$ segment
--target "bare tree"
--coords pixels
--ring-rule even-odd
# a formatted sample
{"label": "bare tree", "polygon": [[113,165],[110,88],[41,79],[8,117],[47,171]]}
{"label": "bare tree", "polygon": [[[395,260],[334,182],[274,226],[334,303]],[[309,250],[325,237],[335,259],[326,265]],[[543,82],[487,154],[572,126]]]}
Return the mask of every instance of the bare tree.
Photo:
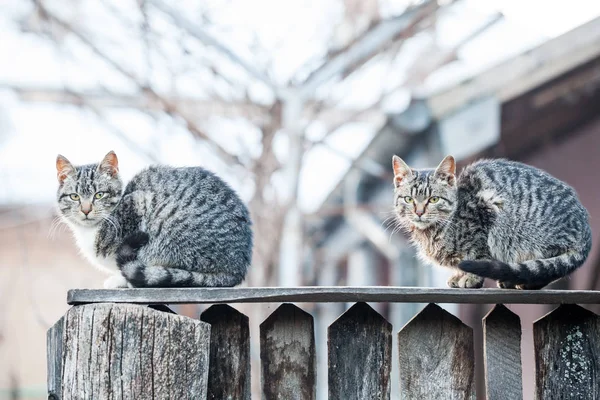
{"label": "bare tree", "polygon": [[[99,5],[113,24],[128,35],[121,43],[110,36],[108,30],[95,19],[86,18],[81,12],[82,3],[57,1],[49,0],[32,0],[33,9],[21,22],[22,29],[45,37],[68,58],[81,62],[80,53],[84,51],[123,82],[124,89],[100,82],[94,89],[72,88],[67,81],[63,87],[26,87],[4,84],[0,87],[14,90],[23,101],[41,101],[79,106],[91,112],[106,129],[151,162],[161,162],[154,150],[140,146],[124,129],[110,119],[111,110],[124,108],[136,110],[156,118],[170,118],[173,124],[182,126],[199,142],[208,145],[228,171],[250,182],[253,190],[249,204],[254,225],[255,239],[253,264],[246,282],[251,286],[274,285],[299,285],[307,283],[302,273],[305,256],[304,215],[298,204],[299,179],[304,155],[318,146],[323,146],[340,155],[329,143],[329,138],[349,123],[360,121],[383,124],[386,119],[383,104],[399,90],[414,90],[439,68],[455,60],[458,47],[443,50],[433,45],[422,52],[409,69],[405,80],[390,85],[382,78],[379,98],[364,108],[350,109],[340,103],[351,86],[349,82],[364,73],[373,64],[386,63],[392,68],[407,41],[417,35],[433,35],[437,15],[453,2],[440,6],[438,1],[428,0],[409,5],[403,14],[382,19],[379,0],[339,0],[344,10],[342,18],[329,37],[322,37],[329,50],[308,60],[294,75],[283,80],[275,80],[272,68],[275,61],[258,39],[249,41],[257,60],[250,60],[231,48],[218,34],[209,5],[202,3],[194,20],[174,3],[161,0],[138,0],[125,14],[122,4],[106,0]],[[218,128],[206,122],[215,118],[234,120],[260,133],[260,151],[237,151],[220,140]],[[310,142],[305,135],[306,127],[315,122],[322,124],[327,132],[319,139]],[[199,93],[192,95],[180,86],[192,73]],[[264,309],[255,306],[244,310],[255,321],[261,321]],[[141,67],[127,57],[129,51],[139,51],[144,61]],[[277,154],[275,145],[278,141],[287,143],[285,155]],[[387,174],[371,167],[370,172],[388,180]],[[258,332],[253,331],[250,337],[259,338]],[[350,161],[354,168],[365,168]],[[477,35],[485,26],[470,36]]]}
{"label": "bare tree", "polygon": [[[155,162],[160,161],[152,149],[142,148],[122,129],[110,121],[107,115],[114,108],[134,109],[152,116],[169,115],[174,124],[183,125],[197,140],[209,146],[227,168],[252,181],[253,195],[249,202],[256,236],[252,268],[247,281],[251,285],[298,285],[304,283],[301,272],[304,259],[303,214],[298,205],[298,191],[302,160],[306,152],[317,146],[325,146],[336,152],[328,143],[328,138],[348,123],[361,120],[382,124],[385,120],[384,103],[399,90],[415,90],[438,68],[455,60],[458,48],[493,24],[499,17],[488,22],[453,48],[442,50],[434,44],[425,48],[408,69],[405,79],[392,86],[382,80],[379,99],[364,109],[349,110],[339,105],[340,95],[323,94],[323,87],[335,92],[374,63],[388,63],[392,67],[405,42],[418,34],[434,35],[437,16],[450,2],[441,8],[438,1],[425,1],[409,7],[400,16],[381,18],[377,1],[343,0],[344,13],[339,25],[325,41],[329,41],[329,51],[320,59],[313,59],[293,77],[278,83],[270,70],[271,60],[254,63],[240,56],[211,31],[210,13],[201,13],[202,24],[195,22],[177,8],[161,0],[138,0],[138,6],[125,13],[109,1],[103,3],[107,14],[133,36],[126,40],[143,50],[144,68],[136,68],[101,29],[92,29],[79,19],[78,7],[65,14],[64,4],[48,0],[32,0],[34,9],[21,23],[23,29],[49,38],[67,57],[78,58],[72,48],[65,44],[69,38],[122,78],[134,91],[117,92],[101,84],[96,90],[77,90],[67,86],[63,88],[1,86],[13,89],[26,101],[47,101],[77,105],[90,110],[107,129],[148,160]],[[234,151],[219,140],[219,132],[204,122],[215,117],[235,119],[261,132],[260,151],[255,157]],[[176,83],[190,71],[210,78],[201,84],[201,95],[195,97],[178,92]],[[317,120],[326,127],[327,133],[314,143],[305,138],[305,127]],[[279,160],[273,143],[279,137],[286,137],[287,154]],[[153,78],[153,70],[168,71],[170,88]],[[269,93],[260,100],[249,94],[257,85]],[[252,43],[258,55],[266,53],[259,43]],[[167,51],[176,52],[178,63],[172,63]],[[164,34],[164,24],[171,24],[168,36]],[[375,174],[387,179],[387,175],[380,171]],[[364,168],[351,161],[354,168]]]}

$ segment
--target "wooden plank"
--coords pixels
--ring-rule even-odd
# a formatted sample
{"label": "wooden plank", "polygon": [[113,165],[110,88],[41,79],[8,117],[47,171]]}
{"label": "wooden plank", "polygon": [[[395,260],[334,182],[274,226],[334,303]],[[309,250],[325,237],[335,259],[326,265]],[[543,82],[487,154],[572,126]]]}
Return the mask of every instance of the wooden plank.
{"label": "wooden plank", "polygon": [[283,304],[266,319],[260,326],[261,365],[262,375],[261,379],[263,399],[268,400],[275,399],[296,400],[314,400],[316,396],[316,377],[314,322],[312,316],[294,305],[290,304]]}
{"label": "wooden plank", "polygon": [[534,323],[533,331],[536,362],[536,399],[596,399],[600,398],[600,330],[600,317],[594,313],[576,305],[563,305]]}
{"label": "wooden plank", "polygon": [[429,304],[398,332],[400,377],[400,387],[404,399],[451,400],[475,399],[473,333],[472,329],[464,324],[456,317],[434,304]]}
{"label": "wooden plank", "polygon": [[[169,398],[187,399],[206,398],[208,372],[210,326],[203,322],[137,305],[103,304],[93,304],[70,308],[64,317],[64,331],[59,342],[51,346],[57,352],[48,356],[59,357],[58,348],[62,345],[63,349],[60,355],[62,367],[62,378],[59,391],[55,387],[56,381],[48,387],[60,395],[59,399],[116,398],[122,399]],[[58,339],[58,329],[50,335]]]}
{"label": "wooden plank", "polygon": [[213,305],[201,314],[201,320],[211,324],[210,363],[208,381],[208,400],[231,399],[250,400],[251,393],[250,354],[250,338],[248,317],[228,305]]}
{"label": "wooden plank", "polygon": [[47,382],[48,400],[58,400],[62,399],[62,384],[63,350],[63,334],[65,321],[63,316],[47,331]]}
{"label": "wooden plank", "polygon": [[366,303],[357,303],[336,320],[328,329],[328,390],[330,399],[359,400],[368,399],[390,399],[391,382],[390,380],[392,344],[392,325]]}
{"label": "wooden plank", "polygon": [[499,400],[510,399],[518,400],[523,398],[522,383],[521,348],[521,325],[519,317],[504,306],[499,304],[494,307],[483,319],[484,350],[484,362],[487,400]]}
{"label": "wooden plank", "polygon": [[572,290],[540,290],[536,291],[524,290],[488,289],[423,288],[419,287],[307,287],[286,288],[270,287],[248,288],[187,288],[101,289],[75,289],[68,292],[68,303],[72,305],[103,302],[139,304],[184,304],[245,303],[316,302],[390,302],[413,303],[461,303],[484,304],[600,304],[600,291]]}

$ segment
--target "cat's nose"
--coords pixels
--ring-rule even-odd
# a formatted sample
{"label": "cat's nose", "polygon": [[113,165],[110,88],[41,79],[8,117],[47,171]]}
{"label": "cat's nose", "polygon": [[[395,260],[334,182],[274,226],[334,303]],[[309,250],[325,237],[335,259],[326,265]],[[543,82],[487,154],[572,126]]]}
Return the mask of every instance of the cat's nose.
{"label": "cat's nose", "polygon": [[415,213],[418,217],[420,217],[424,214],[424,210],[416,210]]}
{"label": "cat's nose", "polygon": [[92,208],[91,204],[82,204],[81,206],[81,210],[86,216],[91,212]]}

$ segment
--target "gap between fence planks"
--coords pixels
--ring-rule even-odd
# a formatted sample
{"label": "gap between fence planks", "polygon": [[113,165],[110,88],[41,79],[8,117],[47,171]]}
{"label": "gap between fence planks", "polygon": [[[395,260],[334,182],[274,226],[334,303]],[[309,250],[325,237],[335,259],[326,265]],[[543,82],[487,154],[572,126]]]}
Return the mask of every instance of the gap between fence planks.
{"label": "gap between fence planks", "polygon": [[286,288],[262,287],[252,288],[173,288],[92,290],[88,289],[76,289],[68,291],[67,302],[72,305],[92,303],[174,304],[254,303],[285,302],[391,302],[414,303],[455,303],[490,304],[600,304],[600,291],[552,290],[527,291],[503,289],[470,289],[391,287],[307,287]]}

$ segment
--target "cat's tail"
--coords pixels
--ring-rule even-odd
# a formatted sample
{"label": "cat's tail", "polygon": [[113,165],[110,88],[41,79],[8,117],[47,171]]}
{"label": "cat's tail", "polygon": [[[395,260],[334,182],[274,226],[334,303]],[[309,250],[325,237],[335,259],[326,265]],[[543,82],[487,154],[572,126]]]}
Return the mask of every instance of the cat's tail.
{"label": "cat's tail", "polygon": [[243,276],[236,276],[229,273],[204,273],[175,268],[156,266],[147,266],[138,259],[125,263],[121,268],[122,273],[129,283],[136,287],[213,287],[231,287],[239,284],[243,281]]}
{"label": "cat's tail", "polygon": [[591,247],[591,243],[578,250],[572,250],[558,256],[544,259],[531,260],[519,263],[507,263],[495,260],[466,260],[461,262],[457,267],[463,271],[471,273],[479,276],[493,279],[502,282],[506,282],[515,285],[526,285],[530,287],[542,287],[569,274],[582,265],[585,261],[589,253]]}

